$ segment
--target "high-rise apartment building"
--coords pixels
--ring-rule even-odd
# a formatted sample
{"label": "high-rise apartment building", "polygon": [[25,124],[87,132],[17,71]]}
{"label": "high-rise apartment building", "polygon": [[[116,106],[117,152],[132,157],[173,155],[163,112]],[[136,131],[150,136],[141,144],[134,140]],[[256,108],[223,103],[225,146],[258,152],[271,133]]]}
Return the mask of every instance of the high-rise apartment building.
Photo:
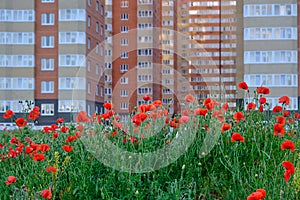
{"label": "high-rise apartment building", "polygon": [[[12,0],[1,2],[0,7],[0,112],[2,113],[9,109],[13,110],[17,114],[22,113],[24,103],[27,99],[41,108],[41,116],[39,119],[39,124],[48,124],[52,123],[59,117],[64,117],[67,121],[74,120],[72,113],[76,113],[81,110],[86,110],[89,115],[95,112],[100,112],[104,101],[104,78],[103,74],[104,68],[104,0],[89,0],[85,1],[75,0],[66,1],[52,0],[28,0],[20,1]],[[0,119],[4,121],[1,114]]]}
{"label": "high-rise apartment building", "polygon": [[257,87],[262,86],[269,87],[271,92],[268,98],[272,107],[278,104],[278,97],[285,95],[289,96],[291,101],[287,109],[294,110],[299,110],[299,98],[300,94],[299,87],[299,32],[298,28],[299,20],[299,4],[297,0],[292,0],[288,1],[282,0],[273,1],[273,0],[258,1],[245,0],[243,4],[243,13],[240,13],[239,18],[243,18],[243,40],[239,41],[243,43],[244,61],[244,79],[252,91]]}

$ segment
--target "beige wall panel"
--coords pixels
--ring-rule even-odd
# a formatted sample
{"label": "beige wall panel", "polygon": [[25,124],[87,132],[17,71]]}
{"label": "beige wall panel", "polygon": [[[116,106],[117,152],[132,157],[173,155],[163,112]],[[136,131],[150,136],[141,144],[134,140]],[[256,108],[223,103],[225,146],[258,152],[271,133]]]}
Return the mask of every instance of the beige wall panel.
{"label": "beige wall panel", "polygon": [[1,8],[10,9],[18,9],[22,10],[23,8],[23,10],[34,9],[34,0],[20,0],[22,1],[18,0],[1,0],[0,6],[0,10]]}
{"label": "beige wall panel", "polygon": [[59,70],[59,77],[85,77],[85,69],[83,66],[82,68],[76,67],[60,67]]}
{"label": "beige wall panel", "polygon": [[270,65],[262,64],[257,64],[255,65],[245,65],[245,74],[283,74],[297,74],[298,72],[297,65],[295,64],[268,64]]}
{"label": "beige wall panel", "polygon": [[244,0],[244,4],[276,4],[291,3],[297,3],[297,0]]}
{"label": "beige wall panel", "polygon": [[73,90],[75,91],[69,90],[60,90],[58,96],[60,101],[61,100],[85,100],[85,95],[86,91],[84,90]]}
{"label": "beige wall panel", "polygon": [[0,54],[15,55],[23,54],[24,55],[33,55],[34,53],[34,45],[0,45]]}
{"label": "beige wall panel", "polygon": [[74,9],[79,8],[83,9],[86,8],[86,1],[70,0],[65,1],[63,0],[59,0],[59,8],[62,9]]}
{"label": "beige wall panel", "polygon": [[276,17],[272,16],[274,17],[260,17],[262,18],[256,17],[248,17],[244,18],[244,28],[251,27],[290,27],[294,27],[297,23],[297,19],[294,15],[294,17],[284,17],[280,16]]}
{"label": "beige wall panel", "polygon": [[82,44],[77,44],[79,45],[73,44],[62,44],[64,45],[59,45],[59,54],[86,54],[86,45]]}
{"label": "beige wall panel", "polygon": [[34,91],[30,90],[0,90],[0,98],[4,100],[33,100],[34,98]]}
{"label": "beige wall panel", "polygon": [[255,41],[246,41],[244,42],[245,46],[245,51],[256,51],[273,50],[281,50],[279,49],[286,50],[297,50],[297,42],[294,40],[257,40]]}
{"label": "beige wall panel", "polygon": [[32,67],[16,68],[18,67],[8,67],[6,68],[0,68],[0,76],[3,77],[32,77],[33,79],[34,75],[34,68]]}
{"label": "beige wall panel", "polygon": [[30,22],[13,22],[15,23],[7,22],[0,22],[0,32],[34,32],[34,23]]}
{"label": "beige wall panel", "polygon": [[86,32],[86,22],[71,22],[66,21],[62,22],[59,22],[59,32],[72,32],[70,31]]}

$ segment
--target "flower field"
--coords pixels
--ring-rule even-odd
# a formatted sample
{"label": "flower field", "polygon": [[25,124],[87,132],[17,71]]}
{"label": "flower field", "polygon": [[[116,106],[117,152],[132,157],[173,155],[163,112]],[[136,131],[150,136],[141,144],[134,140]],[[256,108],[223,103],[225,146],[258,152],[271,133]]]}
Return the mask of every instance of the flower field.
{"label": "flower field", "polygon": [[[151,96],[145,95],[144,100],[150,102],[140,106],[127,123],[120,123],[118,114],[113,111],[112,103],[104,103],[105,114],[95,114],[90,117],[83,111],[79,112],[75,123],[67,126],[62,118],[57,119],[52,125],[46,126],[40,131],[32,130],[27,124],[39,119],[39,107],[32,108],[24,117],[18,118],[9,110],[4,114],[4,118],[11,119],[17,126],[16,131],[6,130],[0,132],[0,199],[177,199],[246,199],[250,200],[269,199],[296,199],[300,197],[299,126],[300,114],[286,109],[289,104],[289,97],[283,95],[278,101],[278,105],[272,107],[268,103],[269,88],[258,87],[251,98],[246,82],[241,82],[238,86],[239,90],[244,90],[247,97],[246,108],[241,110],[230,110],[227,103],[221,103],[211,97],[198,102],[192,95],[187,95],[185,99],[186,107],[181,113],[170,115],[167,108],[163,108],[160,100],[151,101]],[[136,155],[152,155],[144,161],[134,160]],[[168,152],[162,157],[155,157],[155,153],[161,150]]]}

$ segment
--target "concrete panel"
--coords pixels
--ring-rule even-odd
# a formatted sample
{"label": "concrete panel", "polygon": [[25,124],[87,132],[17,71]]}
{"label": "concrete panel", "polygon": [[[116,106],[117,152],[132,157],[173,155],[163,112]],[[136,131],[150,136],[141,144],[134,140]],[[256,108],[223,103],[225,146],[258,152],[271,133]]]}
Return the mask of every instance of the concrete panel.
{"label": "concrete panel", "polygon": [[86,45],[84,44],[62,44],[64,45],[59,45],[59,54],[86,54],[86,47],[85,49]]}
{"label": "concrete panel", "polygon": [[34,98],[34,91],[32,90],[0,90],[0,95],[1,99],[10,100],[33,100]]}
{"label": "concrete panel", "polygon": [[19,54],[26,55],[33,55],[34,53],[34,44],[30,45],[0,45],[0,54],[15,55],[21,55]]}
{"label": "concrete panel", "polygon": [[297,44],[295,40],[258,40],[254,41],[244,41],[245,47],[244,51],[255,51],[260,50],[258,51],[271,50],[281,50],[279,49],[286,50],[297,50]]}
{"label": "concrete panel", "polygon": [[25,10],[34,9],[35,4],[34,1],[35,0],[20,0],[22,1],[18,0],[2,0],[0,5],[0,9],[4,8],[5,9],[16,9]]}
{"label": "concrete panel", "polygon": [[0,76],[3,77],[32,77],[33,79],[34,75],[34,68],[32,67],[23,68],[13,67],[8,67],[6,68],[0,68]]}
{"label": "concrete panel", "polygon": [[78,9],[76,8],[85,9],[86,7],[86,1],[71,0],[65,1],[59,0],[59,9]]}
{"label": "concrete panel", "polygon": [[245,65],[245,74],[283,74],[283,73],[286,74],[292,73],[290,74],[296,74],[298,73],[297,64],[257,64],[253,65]]}
{"label": "concrete panel", "polygon": [[8,22],[0,22],[0,32],[34,32],[34,29],[35,23],[31,22],[12,22],[14,23]]}

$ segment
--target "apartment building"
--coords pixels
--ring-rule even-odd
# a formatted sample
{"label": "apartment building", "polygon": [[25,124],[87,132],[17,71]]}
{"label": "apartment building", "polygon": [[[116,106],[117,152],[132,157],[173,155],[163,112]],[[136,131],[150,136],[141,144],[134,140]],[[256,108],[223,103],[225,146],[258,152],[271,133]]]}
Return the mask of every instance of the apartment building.
{"label": "apartment building", "polygon": [[[12,0],[10,1],[3,1],[0,6],[0,112],[3,113],[9,109],[13,110],[16,114],[21,116],[24,109],[25,101],[31,101],[35,105],[41,108],[41,116],[38,121],[39,124],[51,124],[59,117],[63,117],[68,121],[72,121],[77,112],[81,110],[86,110],[89,115],[95,112],[101,112],[102,105],[104,100],[104,0],[89,0],[85,1],[73,0],[66,1],[52,0],[26,0],[22,1]],[[1,114],[0,121],[5,121]]]}
{"label": "apartment building", "polygon": [[244,74],[244,79],[252,91],[259,86],[264,86],[269,87],[271,92],[268,98],[272,107],[278,104],[278,98],[283,95],[289,96],[291,101],[287,109],[294,110],[299,110],[299,57],[299,32],[298,28],[299,14],[299,4],[297,0],[271,0],[257,1],[245,0],[243,4],[243,16],[238,17],[243,18],[243,22]]}

